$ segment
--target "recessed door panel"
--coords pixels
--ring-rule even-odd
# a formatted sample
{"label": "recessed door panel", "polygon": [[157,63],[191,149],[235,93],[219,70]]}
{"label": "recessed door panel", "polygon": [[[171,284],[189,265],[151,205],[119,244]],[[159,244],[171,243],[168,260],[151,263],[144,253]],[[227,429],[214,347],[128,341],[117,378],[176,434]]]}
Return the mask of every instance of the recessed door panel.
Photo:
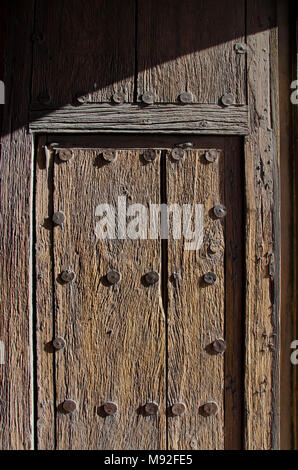
{"label": "recessed door panel", "polygon": [[237,139],[191,138],[192,147],[172,137],[60,137],[59,144],[50,144],[50,138],[40,140],[37,163],[36,186],[37,347],[38,377],[38,439],[40,448],[77,449],[216,449],[241,447],[242,381],[241,363],[242,343],[242,240],[241,141]]}

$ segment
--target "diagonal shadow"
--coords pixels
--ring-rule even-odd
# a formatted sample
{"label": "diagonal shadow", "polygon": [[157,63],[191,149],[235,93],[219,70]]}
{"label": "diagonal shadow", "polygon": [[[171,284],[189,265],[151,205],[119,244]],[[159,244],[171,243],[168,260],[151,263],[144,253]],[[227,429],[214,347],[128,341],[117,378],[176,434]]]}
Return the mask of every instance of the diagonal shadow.
{"label": "diagonal shadow", "polygon": [[[22,8],[26,9],[31,2],[27,1],[19,2],[6,2],[6,16],[11,18],[5,28],[14,31],[14,55],[9,52],[4,77],[8,96],[16,81],[11,82],[15,70],[20,73],[18,47],[24,50],[24,41],[32,43],[31,90],[30,105],[44,106],[44,114],[49,114],[48,108],[57,109],[69,104],[76,106],[83,102],[110,102],[114,92],[123,91],[128,102],[137,102],[143,90],[157,85],[149,82],[152,78],[150,71],[154,70],[166,95],[167,89],[175,84],[175,74],[181,74],[181,68],[186,74],[180,79],[186,90],[189,86],[190,76],[193,72],[200,82],[198,102],[215,102],[212,89],[220,88],[228,73],[232,74],[235,65],[232,61],[233,45],[224,46],[232,41],[245,40],[246,35],[271,28],[276,24],[270,16],[257,17],[252,27],[246,32],[246,0],[85,0],[52,0],[48,2],[36,0],[34,8],[34,20],[29,34],[20,29],[22,18]],[[2,122],[2,136],[16,129],[28,124],[28,114],[24,113],[22,118]],[[11,14],[10,10],[15,8],[18,3],[18,14]],[[272,1],[264,0],[264,10]],[[24,62],[31,59],[24,56]],[[245,75],[242,83],[245,89]],[[8,51],[11,45],[5,44]]]}

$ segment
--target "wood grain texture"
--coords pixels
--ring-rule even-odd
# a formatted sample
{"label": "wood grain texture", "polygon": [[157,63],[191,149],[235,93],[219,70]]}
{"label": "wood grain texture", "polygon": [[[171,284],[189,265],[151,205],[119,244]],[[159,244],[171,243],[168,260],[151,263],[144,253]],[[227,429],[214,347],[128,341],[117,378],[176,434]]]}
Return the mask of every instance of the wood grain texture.
{"label": "wood grain texture", "polygon": [[215,0],[210,1],[200,0],[162,0],[138,0],[138,40],[137,44],[138,70],[138,100],[145,91],[154,92],[156,102],[176,103],[181,92],[190,91],[193,95],[195,103],[217,103],[224,93],[233,93],[236,104],[246,104],[246,74],[245,55],[237,54],[234,49],[235,42],[245,43],[245,0],[238,1],[226,0],[219,2]]}
{"label": "wood grain texture", "polygon": [[[245,235],[246,239],[246,329],[245,389],[245,448],[250,449],[277,449],[279,445],[279,352],[280,280],[279,268],[280,264],[279,175],[278,106],[277,71],[277,45],[275,1],[267,0],[261,3],[249,0],[247,14],[248,48],[254,54],[248,54],[248,76],[251,134],[245,140],[245,155],[246,205],[247,211]],[[256,21],[258,22],[259,32],[255,32]]]}
{"label": "wood grain texture", "polygon": [[108,104],[86,104],[79,107],[66,106],[59,109],[36,106],[32,107],[30,117],[30,131],[47,133],[62,132],[118,133],[122,132],[129,133],[141,132],[146,133],[177,133],[237,135],[245,135],[249,133],[248,122],[248,106],[231,106],[227,108],[217,105],[153,105],[146,107],[127,104],[119,106],[112,106]]}
{"label": "wood grain texture", "polygon": [[[225,283],[224,268],[225,237],[224,222],[213,218],[212,213],[215,204],[225,204],[224,185],[223,179],[225,162],[224,155],[219,150],[217,163],[207,164],[204,159],[204,151],[186,151],[185,161],[177,163],[167,159],[167,182],[168,204],[189,204],[193,207],[197,204],[204,204],[204,244],[200,250],[185,250],[186,238],[170,241],[168,247],[168,275],[170,280],[168,290],[168,406],[181,401],[185,403],[187,411],[183,416],[168,418],[169,437],[169,449],[224,449],[224,355],[212,355],[210,344],[217,338],[224,338]],[[216,401],[219,410],[217,415],[209,417],[202,416],[201,409],[205,402]],[[204,274],[212,271],[217,275],[216,284],[207,286],[203,280]],[[210,256],[210,243],[216,244],[216,255]],[[179,280],[173,281],[173,272],[177,274]]]}
{"label": "wood grain texture", "polygon": [[109,102],[114,92],[124,92],[127,101],[133,101],[134,74],[135,70],[135,45],[134,41],[135,21],[135,0],[88,0],[87,4],[76,0],[70,0],[63,2],[56,0],[49,2],[37,0],[36,9],[36,29],[34,37],[34,62],[32,86],[32,95],[33,101],[38,101],[40,95],[47,96],[50,103],[61,106],[76,101],[77,95],[87,101]]}
{"label": "wood grain texture", "polygon": [[27,134],[25,126],[27,120],[29,105],[31,62],[31,45],[30,36],[33,28],[34,2],[30,0],[5,3],[6,40],[9,45],[5,52],[5,62],[4,79],[6,86],[6,103],[3,109],[3,123],[1,137],[1,161],[0,165],[1,193],[0,211],[1,215],[0,244],[0,255],[1,259],[0,270],[1,287],[0,294],[1,311],[0,322],[0,339],[5,344],[5,364],[0,366],[0,449],[30,449],[33,445],[33,392],[32,346],[31,273],[31,261],[30,252],[31,244],[32,194],[31,189],[32,136]]}
{"label": "wood grain texture", "polygon": [[[116,162],[105,165],[99,150],[75,150],[73,160],[66,163],[55,163],[54,176],[54,211],[63,210],[67,218],[64,229],[56,227],[54,233],[55,313],[55,335],[63,335],[67,344],[66,349],[56,353],[57,437],[57,449],[164,449],[165,443],[165,321],[159,284],[149,287],[143,285],[142,278],[146,272],[153,270],[160,272],[160,240],[98,240],[95,235],[95,226],[98,220],[95,216],[96,206],[101,203],[117,204],[118,196],[127,196],[127,203],[158,203],[160,179],[159,154],[154,163],[145,165],[140,151],[118,151]],[[59,284],[59,275],[64,268],[74,269],[77,279],[68,285]],[[117,402],[119,412],[113,417],[102,417],[102,407],[105,401]],[[61,413],[61,404],[69,397],[77,402],[78,410],[72,415]],[[121,273],[121,282],[113,287],[107,285],[105,276],[110,269],[115,269]],[[143,416],[143,406],[148,401],[154,401],[160,406],[158,416]]]}
{"label": "wood grain texture", "polygon": [[293,249],[293,191],[293,155],[290,145],[291,111],[292,105],[289,99],[289,83],[291,83],[290,66],[291,62],[290,51],[290,41],[292,14],[289,9],[290,2],[277,2],[278,35],[279,55],[279,93],[280,119],[280,156],[281,222],[281,321],[281,360],[280,364],[281,376],[281,394],[280,411],[281,425],[280,434],[281,438],[280,445],[281,450],[293,449],[293,407],[292,382],[293,366],[289,358],[289,346],[293,340],[293,318],[294,314],[293,291],[294,276],[293,271],[294,264]]}
{"label": "wood grain texture", "polygon": [[35,296],[36,322],[35,328],[36,352],[36,378],[37,382],[36,407],[37,437],[36,435],[37,448],[41,450],[50,450],[55,448],[55,406],[54,383],[54,350],[52,345],[53,331],[53,311],[52,252],[53,248],[52,229],[53,204],[52,200],[53,182],[53,152],[46,145],[46,137],[39,137],[36,158],[36,167],[35,186],[36,196],[35,219],[35,234],[36,238],[35,249],[35,268],[36,290]]}

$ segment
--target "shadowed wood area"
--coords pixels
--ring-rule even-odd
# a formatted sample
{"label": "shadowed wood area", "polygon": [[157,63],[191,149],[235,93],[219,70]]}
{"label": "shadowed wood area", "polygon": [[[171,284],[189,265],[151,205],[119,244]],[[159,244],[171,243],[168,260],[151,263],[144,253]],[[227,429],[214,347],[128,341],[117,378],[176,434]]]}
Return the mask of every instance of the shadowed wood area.
{"label": "shadowed wood area", "polygon": [[[138,5],[138,38],[137,45],[138,87],[137,92],[139,100],[145,91],[153,92],[157,102],[179,102],[180,93],[187,91],[193,94],[193,102],[202,103],[212,103],[217,104],[222,96],[226,93],[231,93],[234,97],[234,104],[246,104],[246,79],[245,54],[235,54],[235,43],[245,43],[245,1],[224,0],[220,2],[216,0],[206,1],[180,0],[152,0],[139,0]],[[226,12],[232,12],[227,19]]]}

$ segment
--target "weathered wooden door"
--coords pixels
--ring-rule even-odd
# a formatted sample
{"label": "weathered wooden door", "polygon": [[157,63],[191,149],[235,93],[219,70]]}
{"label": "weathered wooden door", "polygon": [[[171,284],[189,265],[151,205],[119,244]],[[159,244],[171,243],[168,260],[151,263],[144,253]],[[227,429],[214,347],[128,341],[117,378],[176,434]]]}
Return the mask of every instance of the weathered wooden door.
{"label": "weathered wooden door", "polygon": [[[59,137],[59,144],[49,137],[39,139],[36,175],[36,240],[38,367],[38,437],[40,447],[53,447],[54,438],[59,449],[216,449],[241,447],[242,381],[241,365],[243,248],[242,213],[243,198],[241,141],[237,139],[191,137],[186,146],[183,138],[163,137]],[[171,212],[168,235],[160,231],[152,218],[152,207],[166,204]],[[203,221],[203,233],[197,221]],[[100,230],[105,225],[105,236]]]}
{"label": "weathered wooden door", "polygon": [[[2,126],[0,172],[4,190],[0,202],[4,222],[0,232],[0,265],[1,291],[0,341],[5,350],[5,364],[1,364],[0,397],[0,436],[2,449],[60,448],[185,449],[218,448],[279,449],[280,419],[280,242],[278,28],[281,2],[274,0],[95,0],[50,1],[26,0],[22,2],[6,2],[7,50],[4,62],[6,95]],[[203,244],[194,250],[187,250],[185,237],[121,237],[99,238],[102,204],[115,206],[125,199],[128,208],[137,203],[145,219],[151,204],[190,205],[192,215],[204,208]],[[137,229],[134,217],[128,214],[127,227],[134,234]]]}

